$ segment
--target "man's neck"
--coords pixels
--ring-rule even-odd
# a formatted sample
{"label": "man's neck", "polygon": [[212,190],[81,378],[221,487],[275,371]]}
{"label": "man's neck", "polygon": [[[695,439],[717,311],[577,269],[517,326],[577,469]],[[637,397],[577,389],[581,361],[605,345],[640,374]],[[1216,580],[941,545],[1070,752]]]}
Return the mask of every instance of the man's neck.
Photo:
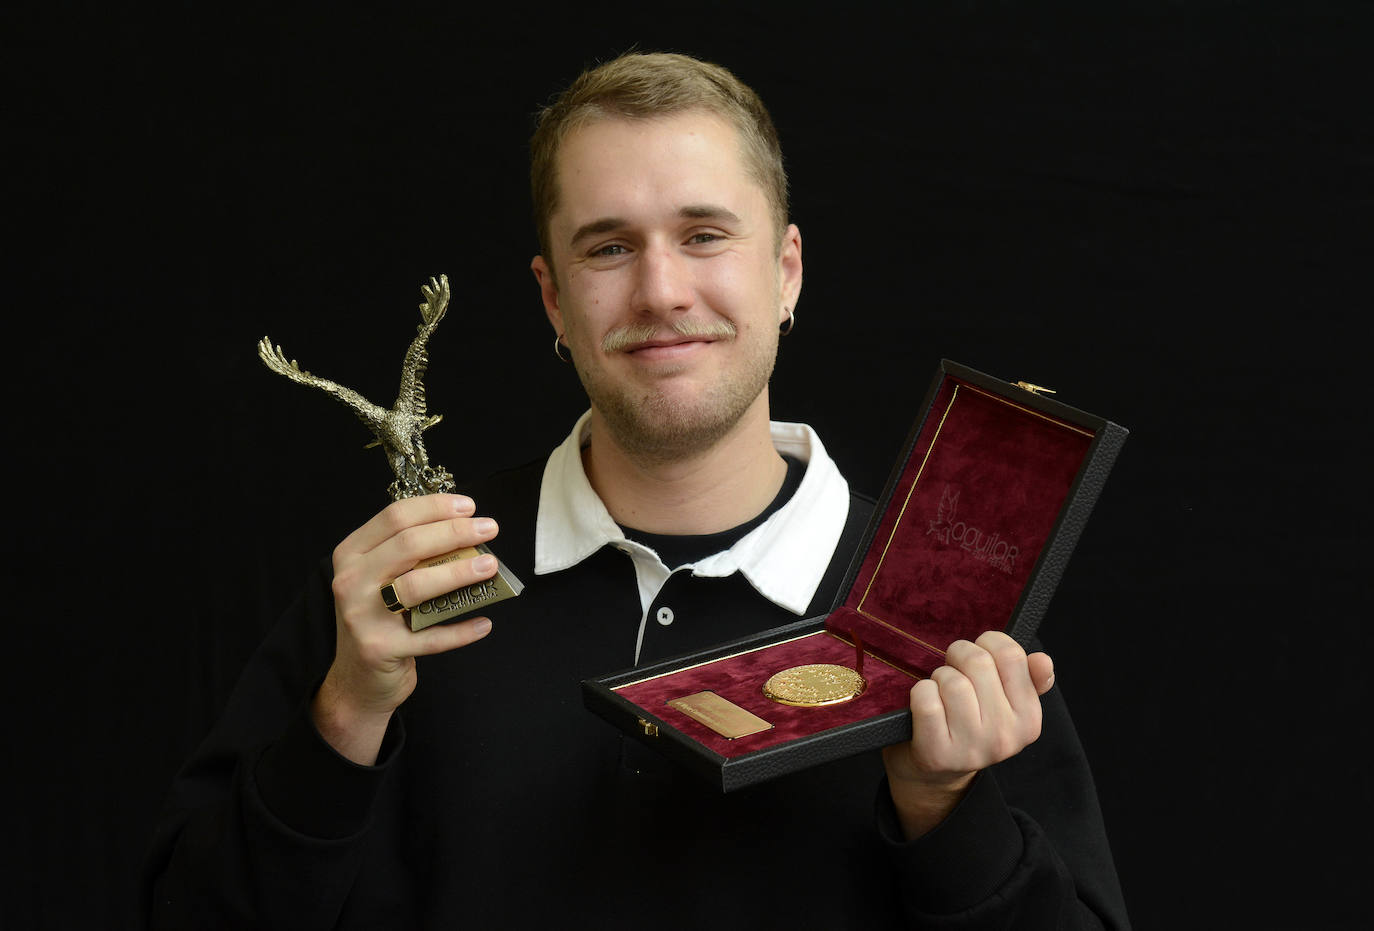
{"label": "man's neck", "polygon": [[668,461],[649,461],[626,454],[593,412],[590,444],[582,451],[583,467],[592,486],[616,523],[651,533],[668,534],[714,534],[745,523],[765,509],[778,493],[786,475],[786,464],[772,444],[766,394],[741,419],[730,432],[706,450]]}

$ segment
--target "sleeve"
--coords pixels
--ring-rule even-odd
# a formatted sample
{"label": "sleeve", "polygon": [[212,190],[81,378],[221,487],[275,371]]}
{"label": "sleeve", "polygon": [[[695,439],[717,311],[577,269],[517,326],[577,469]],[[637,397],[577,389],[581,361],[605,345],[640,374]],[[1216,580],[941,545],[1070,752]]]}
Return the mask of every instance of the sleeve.
{"label": "sleeve", "polygon": [[331,928],[339,919],[365,855],[375,803],[405,739],[399,714],[393,717],[377,766],[361,767],[338,755],[318,734],[308,713],[309,703],[332,658],[334,642],[332,599],[323,567],[251,658],[233,692],[221,718],[174,781],[154,832],[153,845],[145,865],[142,893],[145,924],[152,928],[249,928],[254,927]]}
{"label": "sleeve", "polygon": [[1019,927],[1069,929],[1130,928],[1090,769],[1058,686],[1041,698],[1044,715],[1041,738],[1014,758],[980,773],[957,808],[937,828],[912,843],[904,840],[885,780],[877,794],[877,824],[896,874],[901,906],[911,926],[921,928]]}

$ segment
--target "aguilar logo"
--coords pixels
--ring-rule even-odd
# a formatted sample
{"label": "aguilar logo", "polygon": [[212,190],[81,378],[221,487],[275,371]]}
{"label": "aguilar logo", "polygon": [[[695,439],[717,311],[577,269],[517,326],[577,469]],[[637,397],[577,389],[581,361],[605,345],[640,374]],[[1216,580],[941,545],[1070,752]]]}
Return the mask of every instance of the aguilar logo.
{"label": "aguilar logo", "polygon": [[480,604],[484,600],[500,593],[495,579],[488,579],[435,598],[417,608],[422,615],[451,608],[456,609]]}
{"label": "aguilar logo", "polygon": [[946,484],[937,507],[935,519],[930,522],[927,535],[934,535],[941,543],[958,545],[967,552],[1008,574],[1013,571],[1014,563],[1019,551],[1017,547],[1010,544],[997,533],[986,534],[981,528],[968,526],[964,521],[955,520],[960,494]]}

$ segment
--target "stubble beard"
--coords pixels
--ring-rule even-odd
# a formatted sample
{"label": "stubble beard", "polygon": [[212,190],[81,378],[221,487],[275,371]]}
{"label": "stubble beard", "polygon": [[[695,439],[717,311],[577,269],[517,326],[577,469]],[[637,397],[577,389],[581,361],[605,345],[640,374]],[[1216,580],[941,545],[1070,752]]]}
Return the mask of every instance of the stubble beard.
{"label": "stubble beard", "polygon": [[585,391],[618,447],[627,455],[642,462],[653,463],[679,460],[703,453],[727,436],[759,397],[770,380],[776,357],[777,337],[751,341],[748,354],[729,372],[689,397],[665,383],[647,388],[615,382],[601,370],[574,362]]}

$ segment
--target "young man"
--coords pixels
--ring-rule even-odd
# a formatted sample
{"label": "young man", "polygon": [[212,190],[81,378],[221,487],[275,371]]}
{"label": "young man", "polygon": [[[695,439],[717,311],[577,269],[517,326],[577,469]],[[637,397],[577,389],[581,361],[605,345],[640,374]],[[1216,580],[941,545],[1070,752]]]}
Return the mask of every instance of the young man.
{"label": "young man", "polygon": [[[542,251],[532,264],[560,356],[575,364],[592,406],[550,458],[468,487],[469,493],[396,502],[340,543],[319,585],[303,595],[249,666],[223,720],[178,781],[151,865],[153,926],[407,927],[419,924],[520,926],[550,919],[569,926],[781,926],[786,924],[1095,927],[1126,923],[1089,775],[1044,653],[1027,654],[999,632],[951,646],[947,665],[912,689],[913,741],[724,797],[707,790],[580,709],[580,678],[770,628],[828,608],[872,507],[852,494],[809,427],[770,423],[767,387],[781,332],[789,331],[802,280],[801,233],[786,221],[786,183],[775,132],[758,97],[723,69],[676,55],[630,55],[583,75],[543,115],[532,145],[532,186]],[[483,617],[413,633],[382,601],[383,585],[408,606],[494,574],[489,558],[415,569],[426,558],[497,537],[501,554],[529,584],[524,594]]]}

